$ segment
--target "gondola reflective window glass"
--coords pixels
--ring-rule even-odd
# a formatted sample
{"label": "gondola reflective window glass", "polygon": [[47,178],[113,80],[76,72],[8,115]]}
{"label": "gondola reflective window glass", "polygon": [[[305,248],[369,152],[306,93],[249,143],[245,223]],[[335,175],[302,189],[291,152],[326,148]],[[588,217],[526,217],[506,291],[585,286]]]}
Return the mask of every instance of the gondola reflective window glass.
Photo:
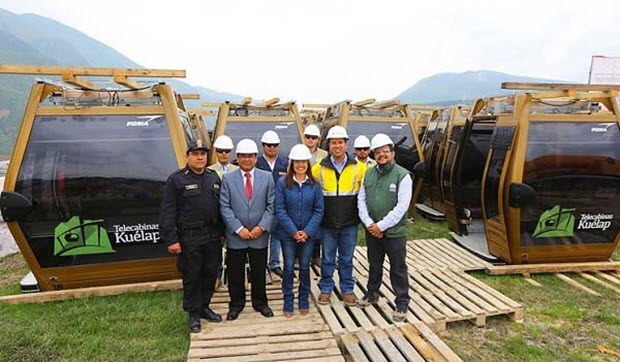
{"label": "gondola reflective window glass", "polygon": [[620,228],[620,133],[617,122],[530,122],[528,141],[524,169],[523,182],[532,187],[537,194],[537,203],[529,207],[521,208],[521,246],[530,246],[603,243],[613,242]]}
{"label": "gondola reflective window glass", "polygon": [[505,126],[501,127],[496,127],[493,133],[491,141],[492,152],[488,170],[485,181],[485,187],[484,202],[487,219],[499,220],[499,212],[498,195],[502,178],[502,173],[506,159],[507,153],[511,146],[514,133],[516,127]]}
{"label": "gondola reflective window glass", "polygon": [[159,242],[158,219],[161,189],[167,177],[177,166],[165,117],[161,115],[94,115],[90,116],[36,116],[16,184],[15,190],[33,201],[33,210],[19,223],[41,267],[51,267],[167,257],[166,247]]}
{"label": "gondola reflective window glass", "polygon": [[396,162],[407,169],[412,170],[414,165],[419,161],[419,156],[415,144],[411,128],[409,122],[372,122],[350,121],[348,123],[347,130],[349,137],[348,147],[347,152],[353,156],[353,147],[354,141],[358,136],[363,135],[370,139],[378,133],[384,133],[388,135],[397,146],[396,151]]}
{"label": "gondola reflective window glass", "polygon": [[232,121],[228,120],[226,124],[225,134],[231,137],[235,146],[242,138],[248,138],[254,140],[257,144],[259,150],[259,154],[263,154],[260,140],[264,132],[271,130],[276,132],[281,140],[278,152],[281,157],[287,158],[291,148],[296,144],[301,143],[300,134],[296,122],[293,120],[286,122],[241,121]]}

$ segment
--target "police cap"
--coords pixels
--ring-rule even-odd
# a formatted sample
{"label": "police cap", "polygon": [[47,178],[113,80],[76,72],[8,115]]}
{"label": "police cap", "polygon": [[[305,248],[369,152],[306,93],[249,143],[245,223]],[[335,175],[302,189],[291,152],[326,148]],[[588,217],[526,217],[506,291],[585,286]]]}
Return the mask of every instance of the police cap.
{"label": "police cap", "polygon": [[186,152],[188,155],[190,151],[193,151],[201,149],[205,151],[206,153],[209,150],[205,142],[204,143],[201,139],[197,139],[199,140],[191,141],[188,145],[188,147]]}

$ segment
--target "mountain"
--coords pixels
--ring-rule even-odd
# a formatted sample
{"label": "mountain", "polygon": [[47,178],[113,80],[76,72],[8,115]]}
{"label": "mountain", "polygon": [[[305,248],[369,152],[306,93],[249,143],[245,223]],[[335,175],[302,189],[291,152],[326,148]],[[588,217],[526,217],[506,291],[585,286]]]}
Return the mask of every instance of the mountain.
{"label": "mountain", "polygon": [[447,105],[459,103],[469,104],[479,98],[507,94],[511,94],[515,91],[501,89],[501,82],[544,82],[567,83],[563,81],[544,79],[513,75],[494,71],[484,70],[468,71],[461,73],[441,73],[422,79],[396,97],[404,103],[415,104],[432,104]]}
{"label": "mountain", "polygon": [[[33,14],[16,14],[0,8],[0,64],[58,65],[86,67],[139,68],[143,67],[112,48],[74,29],[54,20]],[[32,84],[36,78],[56,79],[50,76],[0,75],[0,156],[11,153]],[[235,94],[218,92],[202,86],[195,87],[176,79],[166,79],[180,93],[196,93],[200,95],[200,100],[186,100],[186,105],[191,108],[199,108],[201,102],[210,101],[239,100],[244,97]]]}

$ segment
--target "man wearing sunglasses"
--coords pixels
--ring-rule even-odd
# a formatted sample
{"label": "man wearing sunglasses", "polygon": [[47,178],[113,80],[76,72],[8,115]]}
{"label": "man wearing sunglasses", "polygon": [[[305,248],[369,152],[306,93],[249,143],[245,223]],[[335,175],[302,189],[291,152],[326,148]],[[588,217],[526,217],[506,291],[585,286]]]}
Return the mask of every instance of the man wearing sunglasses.
{"label": "man wearing sunglasses", "polygon": [[[270,172],[273,176],[274,184],[277,184],[279,178],[286,175],[288,163],[287,159],[278,155],[280,140],[278,135],[275,131],[269,130],[262,135],[261,141],[263,149],[263,155],[259,156],[256,163],[256,168]],[[269,269],[275,274],[281,277],[283,272],[281,266],[280,260],[281,246],[280,239],[273,235],[270,235],[271,239],[269,244],[270,248],[269,255]],[[277,223],[274,222],[271,232],[274,229]]]}
{"label": "man wearing sunglasses", "polygon": [[231,164],[230,161],[231,156],[234,146],[231,138],[225,135],[220,135],[215,141],[213,145],[216,152],[217,162],[209,166],[208,168],[216,172],[221,179],[223,175],[234,170],[238,169],[238,166]]}
{"label": "man wearing sunglasses", "polygon": [[[321,139],[320,132],[319,128],[315,125],[310,124],[306,127],[304,131],[304,138],[303,142],[309,149],[311,153],[311,158],[310,162],[312,167],[317,163],[328,156],[328,152],[318,147],[320,143]],[[321,255],[320,253],[321,245],[320,241],[321,237],[319,230],[319,234],[315,240],[313,252],[311,260],[311,264],[319,266],[321,265]]]}
{"label": "man wearing sunglasses", "polygon": [[312,156],[311,160],[311,166],[320,161],[328,155],[327,151],[319,148],[318,146],[321,140],[320,132],[319,128],[315,125],[310,125],[305,128],[304,134],[304,143],[310,150]]}
{"label": "man wearing sunglasses", "polygon": [[[206,168],[215,171],[221,180],[224,174],[234,171],[239,168],[239,167],[230,163],[231,154],[234,147],[232,139],[225,135],[220,135],[215,141],[213,145],[216,152],[217,162]],[[216,291],[222,284],[223,265],[222,267],[223,258],[221,252],[219,255],[219,262],[217,272],[217,277],[215,287]]]}
{"label": "man wearing sunglasses", "polygon": [[377,162],[369,157],[370,149],[370,141],[366,136],[360,135],[355,139],[354,144],[354,151],[356,155],[356,160],[364,163],[368,167],[376,166]]}

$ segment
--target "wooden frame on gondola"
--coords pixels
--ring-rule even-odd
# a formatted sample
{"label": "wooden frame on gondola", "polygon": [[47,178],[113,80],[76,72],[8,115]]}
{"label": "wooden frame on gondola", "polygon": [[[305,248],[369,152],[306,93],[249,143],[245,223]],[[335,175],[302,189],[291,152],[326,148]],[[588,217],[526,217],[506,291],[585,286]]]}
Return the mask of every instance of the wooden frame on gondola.
{"label": "wooden frame on gondola", "polygon": [[[503,88],[527,90],[545,90],[545,93],[524,93],[509,97],[507,108],[497,107],[493,115],[497,118],[485,167],[481,193],[484,221],[489,252],[511,264],[554,262],[602,261],[608,259],[617,246],[620,236],[617,194],[620,190],[620,158],[617,153],[620,136],[620,110],[616,100],[620,86],[602,85],[504,83]],[[482,109],[485,101],[481,100],[474,105],[473,116]],[[603,105],[605,109],[594,109],[595,104]]]}
{"label": "wooden frame on gondola", "polygon": [[[55,118],[103,117],[127,116],[134,117],[165,117],[165,124],[169,133],[170,148],[175,154],[169,156],[175,167],[184,167],[187,144],[193,135],[186,133],[186,122],[181,118],[185,111],[181,95],[176,95],[172,87],[165,83],[146,85],[129,77],[151,78],[174,77],[185,77],[185,71],[178,70],[56,67],[41,66],[0,65],[0,74],[38,74],[60,76],[61,80],[73,88],[55,83],[37,82],[33,84],[7,172],[2,199],[4,219],[15,213],[5,208],[8,193],[14,193],[18,179],[37,117]],[[20,225],[19,219],[7,220],[7,224],[29,267],[37,280],[40,289],[44,291],[92,286],[172,279],[180,276],[176,266],[176,258],[160,251],[161,257],[139,258],[134,260],[129,257],[121,261],[75,264],[70,262],[53,266],[42,266],[35,252],[31,247],[25,232]],[[111,78],[122,88],[114,89],[105,89],[92,80],[85,80],[82,76]],[[97,101],[103,93],[112,94],[115,101],[102,103]],[[55,230],[51,229],[45,232],[54,236]],[[138,126],[149,125],[145,123],[136,122]],[[165,245],[155,246],[165,250]],[[55,98],[65,100],[58,103]],[[81,257],[74,253],[72,258]]]}
{"label": "wooden frame on gondola", "polygon": [[[282,141],[279,152],[281,156],[287,158],[290,147],[298,143],[302,143],[303,126],[303,122],[295,102],[279,103],[279,98],[273,98],[259,104],[252,104],[252,98],[247,97],[240,102],[236,103],[228,101],[221,103],[202,103],[203,107],[217,108],[217,118],[215,128],[213,134],[213,141],[221,135],[225,134],[233,139],[235,145],[241,138],[251,138],[258,144],[260,153],[260,140],[262,133],[268,129],[261,130],[260,134],[255,133],[250,136],[248,134],[255,130],[259,130],[255,127],[265,123],[273,123],[273,127],[268,127],[280,134],[294,123],[295,125],[289,144],[282,148]],[[241,124],[248,123],[255,126],[239,130],[239,132],[232,132],[228,131],[230,125],[236,123]],[[209,164],[213,164],[217,161],[215,153],[212,152],[209,159]],[[281,141],[285,138],[280,135]]]}

